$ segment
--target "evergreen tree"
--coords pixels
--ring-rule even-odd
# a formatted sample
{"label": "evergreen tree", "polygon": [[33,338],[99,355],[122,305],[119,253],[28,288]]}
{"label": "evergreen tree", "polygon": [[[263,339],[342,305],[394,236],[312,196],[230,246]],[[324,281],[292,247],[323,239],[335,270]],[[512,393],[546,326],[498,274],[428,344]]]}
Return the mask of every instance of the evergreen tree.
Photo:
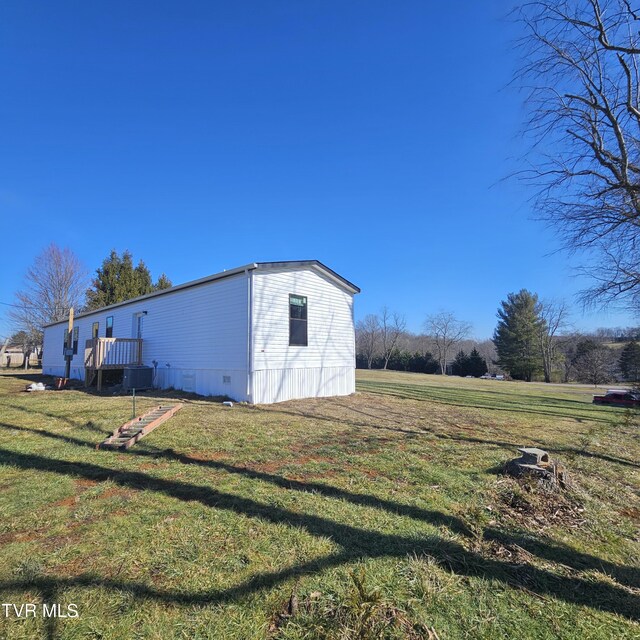
{"label": "evergreen tree", "polygon": [[139,293],[135,295],[144,295],[152,292],[154,289],[150,272],[143,260],[140,260],[134,271],[134,286]]}
{"label": "evergreen tree", "polygon": [[498,364],[510,373],[511,377],[527,381],[531,381],[535,375],[542,371],[542,360],[540,352],[538,338],[541,327],[544,322],[540,315],[541,309],[537,296],[524,289],[516,294],[509,294],[506,301],[501,301],[502,308],[498,310],[499,321],[495,331],[493,339],[498,353]]}
{"label": "evergreen tree", "polygon": [[96,270],[96,276],[86,294],[86,310],[92,310],[127,300],[150,293],[156,290],[171,287],[171,282],[163,273],[154,286],[150,272],[142,260],[134,267],[132,254],[125,250],[121,256],[113,249],[110,254],[103,262],[101,267]]}
{"label": "evergreen tree", "polygon": [[625,379],[632,382],[640,382],[640,345],[636,340],[632,340],[624,347],[620,355],[619,364],[620,369]]}
{"label": "evergreen tree", "polygon": [[159,277],[154,286],[154,290],[160,290],[169,288],[173,286],[171,280],[167,277],[165,273],[162,273]]}
{"label": "evergreen tree", "polygon": [[436,372],[438,368],[438,363],[430,352],[422,353],[417,352],[412,355],[409,367],[409,371],[415,372],[432,374]]}
{"label": "evergreen tree", "polygon": [[486,373],[488,369],[485,359],[480,354],[475,347],[474,347],[468,355],[462,350],[459,351],[452,364],[452,371],[453,375],[479,377]]}
{"label": "evergreen tree", "polygon": [[458,376],[464,376],[468,375],[469,363],[469,358],[462,349],[457,354],[452,364],[452,374]]}
{"label": "evergreen tree", "polygon": [[467,373],[464,375],[471,375],[475,377],[479,377],[487,373],[488,369],[486,361],[480,354],[475,347],[470,353],[467,359]]}

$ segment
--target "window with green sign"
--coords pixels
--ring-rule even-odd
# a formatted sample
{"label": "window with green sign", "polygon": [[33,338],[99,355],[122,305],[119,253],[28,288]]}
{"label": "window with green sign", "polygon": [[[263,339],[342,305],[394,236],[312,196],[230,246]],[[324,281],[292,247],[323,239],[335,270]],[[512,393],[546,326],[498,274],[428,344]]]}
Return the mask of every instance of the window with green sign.
{"label": "window with green sign", "polygon": [[289,299],[290,317],[289,321],[290,335],[289,346],[308,346],[307,316],[307,297],[293,294],[289,294]]}

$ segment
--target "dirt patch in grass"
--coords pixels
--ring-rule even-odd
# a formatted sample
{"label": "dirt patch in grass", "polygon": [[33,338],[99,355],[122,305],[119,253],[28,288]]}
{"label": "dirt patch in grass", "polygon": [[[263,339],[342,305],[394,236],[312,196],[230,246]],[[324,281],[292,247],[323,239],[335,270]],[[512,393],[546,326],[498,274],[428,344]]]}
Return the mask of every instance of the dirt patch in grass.
{"label": "dirt patch in grass", "polygon": [[70,507],[75,505],[79,502],[80,494],[96,486],[98,482],[94,480],[81,478],[79,479],[74,479],[74,485],[76,492],[75,494],[58,500],[50,504],[54,507],[59,507],[61,506]]}
{"label": "dirt patch in grass", "polygon": [[374,469],[366,469],[358,466],[357,471],[366,475],[371,478],[376,479],[381,477],[385,477],[385,474],[382,473]]}
{"label": "dirt patch in grass", "polygon": [[27,531],[9,532],[4,534],[0,534],[0,545],[5,544],[16,542],[29,542],[35,540],[39,537],[38,531],[31,530]]}
{"label": "dirt patch in grass", "polygon": [[620,510],[620,514],[636,522],[640,522],[640,509],[631,507]]}
{"label": "dirt patch in grass", "polygon": [[[165,469],[170,465],[167,463],[144,463],[138,466],[139,471],[146,471],[160,469]],[[197,459],[193,458],[194,462]]]}
{"label": "dirt patch in grass", "polygon": [[333,458],[311,454],[298,457],[286,464],[303,465],[310,463],[322,463],[335,464],[337,461]]}
{"label": "dirt patch in grass", "polygon": [[84,556],[79,557],[62,563],[55,566],[55,571],[54,575],[58,575],[66,577],[73,577],[81,575],[91,569],[88,566],[88,558]]}
{"label": "dirt patch in grass", "polygon": [[[334,467],[340,465],[335,458],[312,452],[320,449],[320,447],[303,446],[295,444],[286,449],[286,453],[292,454],[291,457],[282,457],[277,460],[265,462],[247,462],[238,468],[245,469],[251,472],[275,475],[279,475],[284,468],[299,467],[301,472],[305,475],[317,475],[318,472],[310,469],[304,469],[305,465],[320,464],[325,464]],[[329,475],[336,472],[332,470],[323,471],[321,475]],[[288,468],[287,477],[292,477],[291,470]],[[295,455],[299,453],[304,455]]]}
{"label": "dirt patch in grass", "polygon": [[260,463],[243,465],[239,468],[259,473],[272,474],[277,474],[284,465],[285,463],[281,461],[274,461],[276,462]]}
{"label": "dirt patch in grass", "polygon": [[94,480],[81,478],[74,480],[75,486],[80,489],[84,489],[93,487],[97,485],[99,482]]}
{"label": "dirt patch in grass", "polygon": [[52,506],[57,507],[62,506],[67,507],[75,506],[79,500],[79,496],[69,496],[69,497],[58,500],[52,503]]}
{"label": "dirt patch in grass", "polygon": [[111,487],[102,492],[97,498],[103,499],[107,499],[115,497],[125,499],[123,500],[128,500],[135,495],[134,491],[129,490],[117,487]]}
{"label": "dirt patch in grass", "polygon": [[[82,542],[84,538],[84,534],[76,530],[82,527],[88,528],[99,519],[96,517],[91,517],[83,520],[76,520],[65,522],[65,532],[61,534],[52,536],[43,535],[38,537],[43,540],[48,549],[58,549]],[[44,530],[38,533],[45,533]]]}
{"label": "dirt patch in grass", "polygon": [[228,460],[228,455],[224,452],[200,452],[197,454],[190,453],[190,454],[184,456],[185,462],[193,461],[194,462],[200,462],[213,461]]}

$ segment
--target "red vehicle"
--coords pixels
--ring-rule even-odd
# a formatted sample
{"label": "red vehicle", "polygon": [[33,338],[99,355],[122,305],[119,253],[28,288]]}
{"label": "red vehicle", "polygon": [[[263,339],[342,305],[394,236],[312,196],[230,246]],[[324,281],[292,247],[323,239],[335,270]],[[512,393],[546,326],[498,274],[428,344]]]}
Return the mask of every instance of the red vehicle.
{"label": "red vehicle", "polygon": [[640,393],[626,390],[608,390],[605,395],[597,396],[593,396],[593,402],[594,404],[624,407],[636,407],[640,408]]}

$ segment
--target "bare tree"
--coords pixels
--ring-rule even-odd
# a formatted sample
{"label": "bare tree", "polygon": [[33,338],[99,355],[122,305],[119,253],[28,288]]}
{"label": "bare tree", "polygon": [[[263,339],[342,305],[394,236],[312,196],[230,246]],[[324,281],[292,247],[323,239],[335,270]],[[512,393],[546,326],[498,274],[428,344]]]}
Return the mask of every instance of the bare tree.
{"label": "bare tree", "polygon": [[577,359],[576,364],[576,368],[578,375],[578,379],[582,382],[586,382],[596,386],[610,381],[615,378],[614,371],[616,364],[615,354],[612,349],[602,346],[598,346],[589,350]]}
{"label": "bare tree", "polygon": [[519,174],[536,186],[536,206],[541,216],[555,226],[569,251],[585,251],[590,263],[581,270],[593,278],[594,285],[583,293],[583,301],[589,303],[623,302],[640,310],[640,14],[633,9],[629,0],[550,0],[523,3],[516,15],[525,28],[526,35],[521,42],[524,63],[517,76],[527,95],[526,103],[530,113],[526,131],[532,136],[531,169]]}
{"label": "bare tree", "polygon": [[469,323],[458,320],[452,312],[444,311],[437,314],[429,316],[425,322],[425,328],[433,340],[437,358],[442,375],[446,375],[446,369],[448,356],[456,345],[469,335],[471,327]]}
{"label": "bare tree", "polygon": [[399,339],[404,332],[406,327],[406,320],[404,316],[394,312],[390,312],[386,306],[382,308],[380,316],[380,339],[382,351],[383,367],[386,370],[392,354],[398,343]]}
{"label": "bare tree", "polygon": [[363,355],[367,362],[368,369],[371,369],[374,358],[380,353],[380,339],[381,331],[380,320],[378,316],[374,314],[370,314],[356,324],[356,340],[358,349],[358,353]]}
{"label": "bare tree", "polygon": [[565,328],[568,320],[569,312],[566,302],[562,301],[554,301],[548,300],[540,303],[540,317],[542,320],[538,327],[539,335],[539,345],[541,353],[543,366],[544,380],[546,383],[550,383],[552,379],[552,372],[559,360],[559,343],[558,336],[559,332]]}
{"label": "bare tree", "polygon": [[477,350],[487,363],[488,371],[490,373],[497,373],[501,371],[496,364],[498,357],[495,343],[491,340],[484,340],[474,345]]}
{"label": "bare tree", "polygon": [[16,329],[26,335],[30,344],[41,344],[43,326],[48,323],[62,320],[67,317],[70,307],[78,308],[82,302],[87,283],[86,271],[74,253],[68,248],[62,249],[52,243],[37,256],[26,274],[24,288],[16,292],[14,307],[8,314]]}
{"label": "bare tree", "polygon": [[562,382],[567,383],[575,379],[576,375],[576,362],[579,355],[578,346],[581,341],[585,340],[585,336],[575,332],[562,335],[558,340],[557,346],[560,357],[562,369]]}

